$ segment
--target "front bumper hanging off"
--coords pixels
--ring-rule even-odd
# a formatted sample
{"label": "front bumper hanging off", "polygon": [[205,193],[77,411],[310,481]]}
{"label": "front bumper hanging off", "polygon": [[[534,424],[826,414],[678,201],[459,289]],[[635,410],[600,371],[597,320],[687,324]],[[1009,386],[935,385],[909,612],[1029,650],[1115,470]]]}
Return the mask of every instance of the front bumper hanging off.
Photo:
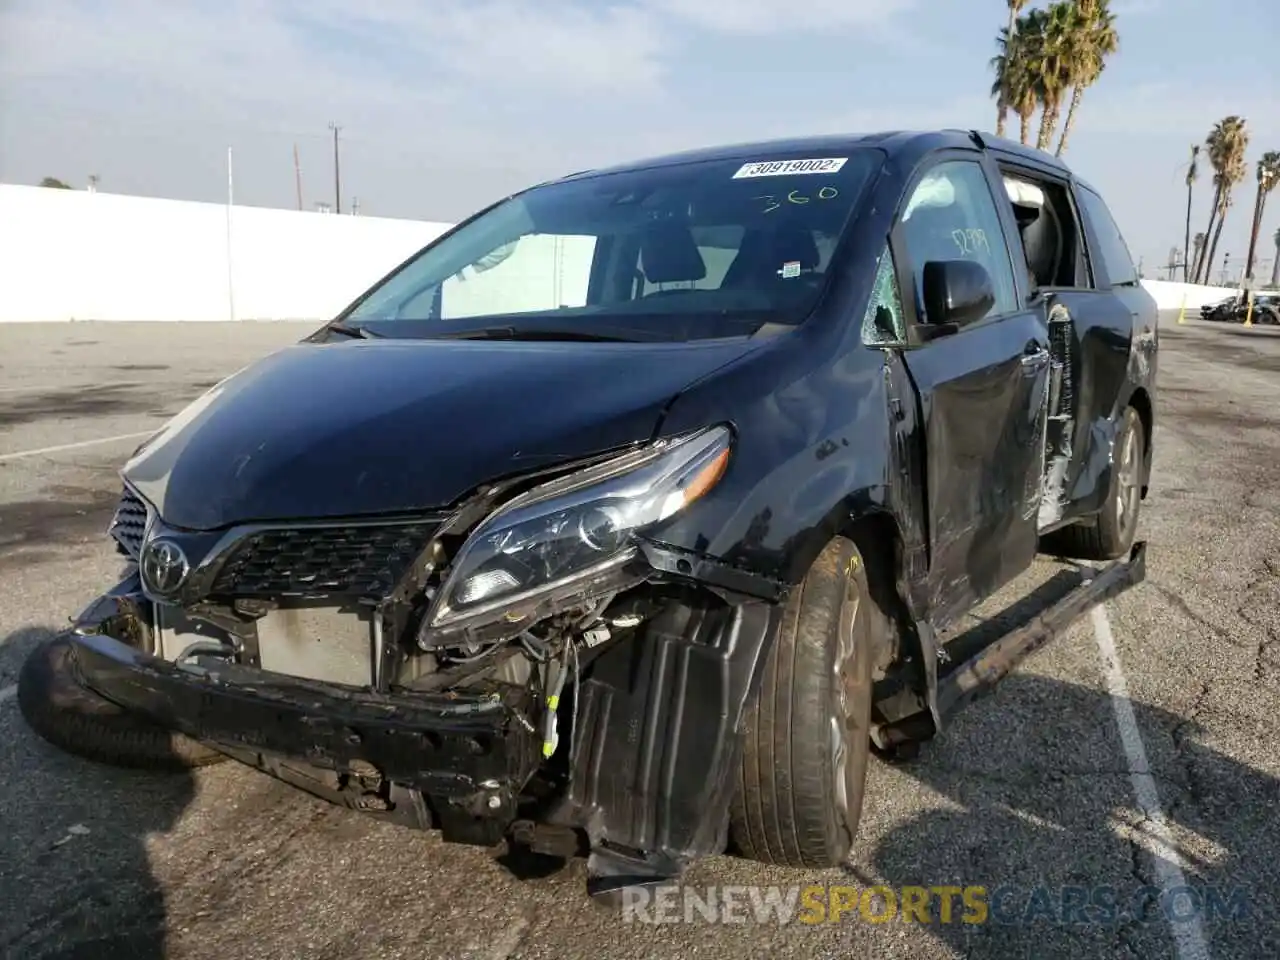
{"label": "front bumper hanging off", "polygon": [[73,667],[81,684],[108,700],[329,799],[424,828],[437,828],[452,842],[490,844],[500,841],[515,813],[520,792],[538,765],[540,741],[528,716],[536,706],[523,688],[499,684],[473,695],[409,692],[386,695],[298,678],[196,654],[179,664],[150,654],[125,640],[118,626],[135,597],[109,594],[94,604],[92,617],[81,617],[69,634]]}
{"label": "front bumper hanging off", "polygon": [[564,748],[567,782],[549,803],[523,792],[543,763],[538,725],[540,696],[524,687],[496,684],[482,691],[428,693],[398,688],[386,693],[302,679],[197,653],[176,662],[149,654],[147,604],[126,581],[92,605],[70,632],[72,658],[80,683],[107,699],[319,796],[419,828],[439,830],[446,841],[491,846],[537,822],[554,838],[568,831],[588,839],[590,877],[676,876],[692,859],[722,851],[743,713],[757,687],[780,607],[753,601],[709,611],[671,602],[654,615],[631,641],[603,648],[580,683],[572,740]]}

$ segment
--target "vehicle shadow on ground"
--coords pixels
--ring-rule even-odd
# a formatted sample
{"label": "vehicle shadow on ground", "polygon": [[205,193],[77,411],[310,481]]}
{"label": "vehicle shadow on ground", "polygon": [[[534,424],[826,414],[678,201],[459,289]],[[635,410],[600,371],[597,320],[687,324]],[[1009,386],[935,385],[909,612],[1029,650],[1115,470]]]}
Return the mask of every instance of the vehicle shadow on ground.
{"label": "vehicle shadow on ground", "polygon": [[[1280,902],[1274,894],[1280,870],[1280,833],[1273,828],[1280,781],[1198,742],[1205,730],[1193,720],[1130,700],[1186,884],[1196,893],[1158,901],[1156,892],[1165,871],[1155,858],[1164,850],[1141,815],[1108,693],[1040,676],[1015,674],[955,719],[953,727],[899,771],[943,798],[946,805],[930,809],[878,839],[867,855],[875,873],[898,891],[905,885],[979,885],[986,888],[986,922],[964,922],[960,899],[949,923],[935,913],[931,932],[959,955],[1038,958],[1124,955],[1155,958],[1175,955],[1171,921],[1196,915],[1213,958],[1280,956]],[[1141,831],[1135,843],[1126,831],[1135,825]],[[1177,926],[1186,937],[1189,923]]]}
{"label": "vehicle shadow on ground", "polygon": [[[194,780],[190,773],[150,773],[120,769],[71,756],[39,738],[24,721],[15,697],[0,705],[0,768],[8,772],[9,787],[0,803],[0,903],[0,956],[68,960],[164,959],[167,916],[164,894],[153,872],[146,847],[148,835],[170,831],[194,795]],[[53,634],[50,629],[28,628],[7,636],[1,648],[17,664],[41,641]]]}

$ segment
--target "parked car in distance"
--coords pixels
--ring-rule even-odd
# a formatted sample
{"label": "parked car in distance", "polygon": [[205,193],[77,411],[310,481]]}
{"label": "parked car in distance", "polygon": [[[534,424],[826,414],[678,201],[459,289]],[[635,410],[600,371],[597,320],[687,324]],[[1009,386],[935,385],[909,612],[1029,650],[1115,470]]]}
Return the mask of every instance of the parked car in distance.
{"label": "parked car in distance", "polygon": [[1200,311],[1202,319],[1215,322],[1243,323],[1247,321],[1255,324],[1272,325],[1280,325],[1280,295],[1265,293],[1253,295],[1251,309],[1248,296],[1244,294],[1228,298],[1215,304],[1203,306]]}
{"label": "parked car in distance", "polygon": [[1200,310],[1201,319],[1208,321],[1226,321],[1232,318],[1236,307],[1241,303],[1241,297],[1233,295],[1220,301],[1202,306]]}
{"label": "parked car in distance", "polygon": [[[1151,479],[1159,347],[1158,315],[1103,195],[1051,154],[976,132],[938,130],[773,141],[703,150],[582,173],[532,187],[477,213],[401,264],[319,331],[224,380],[137,449],[121,470],[124,489],[111,531],[125,564],[121,577],[23,665],[18,697],[29,724],[65,749],[117,763],[190,766],[230,757],[331,801],[470,844],[519,843],[548,854],[585,852],[591,893],[675,878],[695,859],[728,849],[767,863],[812,868],[841,864],[857,836],[872,748],[904,758],[937,733],[951,713],[1094,604],[1142,580],[1146,546],[1134,536]],[[968,612],[1026,571],[1041,552],[1099,565],[1037,619],[976,650],[948,646]]]}

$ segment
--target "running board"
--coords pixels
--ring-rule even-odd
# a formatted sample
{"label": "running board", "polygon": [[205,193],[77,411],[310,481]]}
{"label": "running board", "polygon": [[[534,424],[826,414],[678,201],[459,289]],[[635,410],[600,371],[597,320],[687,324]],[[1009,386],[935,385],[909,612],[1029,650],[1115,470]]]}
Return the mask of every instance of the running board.
{"label": "running board", "polygon": [[1028,622],[1015,628],[987,645],[967,659],[939,674],[937,700],[939,713],[944,719],[990,691],[1028,656],[1054,638],[1094,607],[1124,592],[1145,580],[1146,541],[1140,541],[1133,546],[1127,559],[1118,560],[1099,570],[1086,569],[1080,583],[1062,598],[1036,615]]}
{"label": "running board", "polygon": [[1039,608],[1028,616],[1017,618],[1015,627],[990,637],[990,623],[985,623],[938,648],[938,670],[933,708],[905,716],[891,723],[873,726],[872,738],[877,748],[909,760],[920,744],[936,735],[947,718],[991,690],[1028,656],[1053,639],[1092,608],[1144,581],[1146,542],[1141,540],[1132,547],[1129,556],[1100,569],[1082,567],[1073,572],[1066,569],[992,620],[1009,617],[1013,609],[1030,603]]}

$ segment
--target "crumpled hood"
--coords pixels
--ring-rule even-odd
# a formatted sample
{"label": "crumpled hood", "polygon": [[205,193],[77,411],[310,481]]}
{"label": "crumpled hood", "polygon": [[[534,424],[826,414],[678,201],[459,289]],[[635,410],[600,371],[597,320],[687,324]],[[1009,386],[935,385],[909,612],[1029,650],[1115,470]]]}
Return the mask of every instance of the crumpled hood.
{"label": "crumpled hood", "polygon": [[748,353],[756,342],[624,343],[403,340],[354,340],[291,346],[231,376],[194,402],[137,452],[122,470],[122,476],[156,507],[166,524],[202,531],[248,521],[320,518],[432,509],[453,503],[487,481],[650,439],[668,402],[687,384]]}

